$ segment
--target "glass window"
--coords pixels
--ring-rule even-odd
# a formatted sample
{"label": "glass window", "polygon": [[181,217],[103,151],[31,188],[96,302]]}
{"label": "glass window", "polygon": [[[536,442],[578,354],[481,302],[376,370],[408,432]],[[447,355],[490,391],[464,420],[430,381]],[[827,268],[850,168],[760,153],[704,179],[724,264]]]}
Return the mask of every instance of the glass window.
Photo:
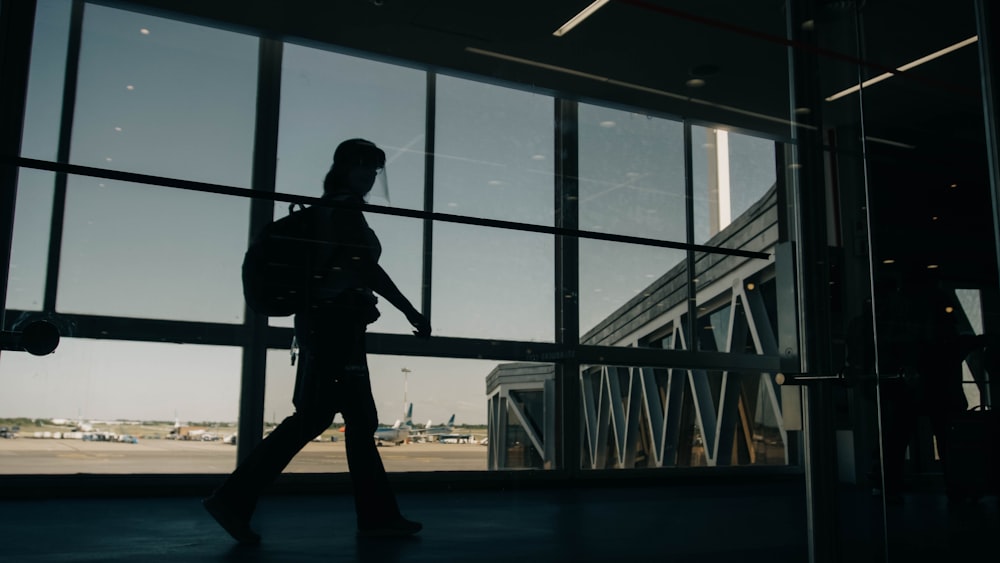
{"label": "glass window", "polygon": [[[466,471],[487,469],[487,449],[482,445],[487,434],[485,380],[498,362],[489,361],[424,357],[409,357],[372,354],[368,357],[372,388],[383,434],[381,455],[388,472],[430,471]],[[342,416],[338,414],[330,428],[318,437],[293,459],[286,471],[310,473],[347,472]],[[267,391],[265,402],[265,432],[294,412],[292,404],[296,368],[290,366],[288,351],[269,351]],[[390,430],[397,422],[405,430],[397,432]]]}
{"label": "glass window", "polygon": [[776,179],[774,141],[763,139],[720,129],[692,126],[695,230],[695,243],[733,247],[733,243],[722,239],[710,240],[742,216],[756,203],[762,200],[775,185]]}
{"label": "glass window", "polygon": [[581,341],[588,344],[623,346],[636,345],[635,339],[648,333],[652,329],[648,323],[664,316],[676,317],[686,312],[687,272],[684,251],[664,248],[590,240],[580,240],[580,294],[579,298]]}
{"label": "glass window", "polygon": [[[580,228],[584,230],[681,242],[686,241],[683,151],[683,128],[681,123],[620,110],[583,104],[579,108],[579,162]],[[685,252],[669,249],[582,239],[580,243],[580,328],[585,340],[606,345],[633,344],[623,340],[631,331],[623,324],[648,315],[661,315],[677,307],[686,307]],[[586,334],[597,326],[602,335]]]}
{"label": "glass window", "polygon": [[[423,209],[426,77],[425,72],[286,43],[283,51],[281,105],[276,187],[279,192],[318,197],[322,194],[322,181],[332,162],[333,153],[338,143],[351,138],[365,138],[379,145],[387,154],[386,172],[389,189],[389,204],[397,208]],[[422,221],[369,213],[367,219],[383,244],[382,265],[407,297],[419,308],[422,267]],[[383,315],[370,329],[379,332],[410,333],[410,324],[389,305],[380,306]],[[291,318],[271,318],[271,325],[291,326]],[[278,203],[275,210],[275,217],[285,216],[288,206]],[[385,201],[372,199],[371,204],[386,205]]]}
{"label": "glass window", "polygon": [[70,14],[72,4],[70,0],[48,0],[37,4],[32,46],[21,155],[25,157],[52,161],[56,160],[61,117]]}
{"label": "glass window", "polygon": [[434,201],[437,212],[550,226],[554,224],[554,202],[553,191],[554,103],[551,97],[440,75],[437,80],[436,97]]}
{"label": "glass window", "polygon": [[27,169],[20,169],[18,175],[18,185],[6,304],[6,308],[38,311],[43,308],[53,195],[54,173]]}
{"label": "glass window", "polygon": [[250,201],[246,199],[160,187],[73,176],[69,177],[57,307],[62,312],[212,322],[241,323],[245,313],[241,285],[241,264],[246,245]]}
{"label": "glass window", "polygon": [[88,4],[84,16],[71,160],[74,164],[244,187],[250,185],[256,102],[258,40],[253,37],[176,21]]}
{"label": "glass window", "polygon": [[235,432],[238,409],[241,353],[240,348],[63,338],[55,354],[39,357],[5,351],[0,358],[0,377],[4,382],[4,391],[0,396],[0,425],[16,429],[17,440],[0,440],[0,453],[4,458],[0,474],[149,473],[227,473],[235,467],[236,450],[224,440]]}
{"label": "glass window", "polygon": [[553,341],[554,312],[554,242],[552,236],[532,233],[436,222],[434,229],[434,242],[431,322],[436,335],[476,338],[497,338],[525,341]]}

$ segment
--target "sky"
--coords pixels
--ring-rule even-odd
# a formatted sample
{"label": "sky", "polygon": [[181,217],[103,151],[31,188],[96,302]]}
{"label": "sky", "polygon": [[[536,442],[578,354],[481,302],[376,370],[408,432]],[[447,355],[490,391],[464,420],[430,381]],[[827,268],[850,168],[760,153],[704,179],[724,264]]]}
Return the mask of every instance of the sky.
{"label": "sky", "polygon": [[[251,183],[258,40],[254,37],[88,4],[85,13],[70,163],[241,187]],[[56,309],[60,312],[238,324],[244,322],[239,270],[248,235],[248,199],[81,177],[69,177]],[[238,412],[240,359],[239,348],[65,338],[55,354],[42,358],[6,352],[0,355],[0,417],[235,421]],[[318,196],[336,144],[347,138],[366,137],[386,149],[390,203],[396,208],[424,208],[426,74],[421,70],[355,58],[306,46],[284,45],[276,187],[279,192]],[[436,84],[434,211],[553,226],[554,100],[550,96],[440,74]],[[546,235],[435,222],[432,255],[431,317],[435,335],[553,342],[554,238]],[[680,241],[685,238],[682,122],[617,109],[580,104],[580,227],[587,230]],[[404,399],[414,403],[414,419],[479,424],[486,422],[485,378],[497,361],[371,356],[373,387],[382,422],[391,423],[402,415]],[[586,331],[684,258],[679,251],[582,240],[580,263],[580,331]],[[69,0],[39,2],[22,155],[49,161],[56,160]],[[41,309],[51,212],[53,173],[21,170],[7,308]],[[422,259],[420,220],[368,214],[384,248],[382,264],[403,291],[419,307]],[[774,183],[773,142],[745,135],[729,134],[733,217],[744,211]],[[291,412],[290,395],[294,376],[286,351],[271,351],[268,361],[266,419],[279,419]],[[705,128],[695,127],[696,242],[707,241],[707,157],[713,148]],[[385,303],[372,331],[409,334],[409,325]],[[274,326],[290,326],[291,319],[271,319]]]}

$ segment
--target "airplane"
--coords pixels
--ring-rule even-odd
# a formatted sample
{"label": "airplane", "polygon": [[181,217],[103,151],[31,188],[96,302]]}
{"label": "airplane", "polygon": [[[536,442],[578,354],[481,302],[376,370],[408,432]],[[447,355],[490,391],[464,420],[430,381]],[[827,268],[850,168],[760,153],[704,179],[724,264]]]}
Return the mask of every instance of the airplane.
{"label": "airplane", "polygon": [[388,428],[380,428],[375,430],[374,438],[378,446],[382,446],[386,443],[392,443],[396,445],[400,445],[406,442],[409,438],[409,427],[405,425],[398,419],[393,426]]}
{"label": "airplane", "polygon": [[[413,403],[407,403],[406,417],[402,420],[398,420],[390,427],[381,427],[377,429],[374,434],[374,439],[377,445],[381,446],[387,443],[392,443],[396,445],[401,445],[409,440],[410,432],[412,428],[412,415]],[[345,432],[346,426],[340,428],[340,432]]]}
{"label": "airplane", "polygon": [[445,425],[437,426],[432,426],[432,421],[428,420],[424,428],[418,428],[411,430],[411,434],[418,439],[432,441],[436,439],[439,440],[443,436],[450,435],[453,431],[455,419],[455,414],[452,414]]}

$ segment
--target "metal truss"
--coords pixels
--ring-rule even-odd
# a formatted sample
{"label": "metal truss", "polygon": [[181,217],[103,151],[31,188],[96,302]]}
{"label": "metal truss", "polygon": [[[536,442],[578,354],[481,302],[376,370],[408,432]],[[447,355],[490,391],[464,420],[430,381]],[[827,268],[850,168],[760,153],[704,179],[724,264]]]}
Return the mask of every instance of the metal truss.
{"label": "metal truss", "polygon": [[[581,394],[584,431],[585,464],[593,469],[634,467],[641,446],[645,443],[649,465],[659,467],[675,466],[682,446],[682,411],[685,393],[689,394],[694,410],[694,421],[701,434],[708,466],[731,465],[740,431],[748,444],[752,443],[752,425],[741,396],[744,385],[758,377],[768,404],[774,411],[788,463],[787,433],[782,424],[780,396],[771,373],[722,371],[720,384],[713,390],[707,370],[635,367],[594,366],[581,370]],[[777,355],[777,343],[761,292],[753,290],[755,275],[747,279],[733,278],[728,303],[730,310],[725,352],[739,354],[746,349],[748,336],[757,354]],[[674,349],[688,349],[689,339],[682,329],[683,310],[677,310],[658,321],[672,327]]]}

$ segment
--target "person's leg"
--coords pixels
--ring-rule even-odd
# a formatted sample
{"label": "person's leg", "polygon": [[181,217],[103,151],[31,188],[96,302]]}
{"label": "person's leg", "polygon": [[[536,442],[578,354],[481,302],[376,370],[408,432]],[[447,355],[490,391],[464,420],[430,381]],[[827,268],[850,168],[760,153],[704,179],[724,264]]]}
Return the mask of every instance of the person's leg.
{"label": "person's leg", "polygon": [[335,404],[332,398],[332,382],[324,376],[322,363],[312,353],[303,353],[297,375],[297,387],[304,391],[295,400],[296,412],[282,421],[247,457],[205,503],[206,508],[233,537],[243,543],[258,543],[259,537],[248,526],[261,491],[281,473],[291,460],[309,441],[329,427],[336,412]]}
{"label": "person's leg", "polygon": [[341,410],[345,423],[346,453],[354,490],[356,513],[359,534],[374,536],[391,536],[408,535],[418,532],[423,527],[418,523],[409,521],[402,517],[374,439],[374,434],[378,424],[378,415],[371,389],[366,358],[364,322],[359,322],[350,338],[343,341],[350,342],[349,359],[345,366],[345,374],[339,387]]}
{"label": "person's leg", "polygon": [[345,382],[343,397],[343,414],[345,426],[346,453],[355,494],[355,503],[359,528],[399,519],[400,514],[395,497],[390,487],[384,466],[373,437],[378,424],[377,413],[367,375],[356,375]]}
{"label": "person's leg", "polygon": [[884,493],[887,499],[899,500],[905,477],[905,463],[906,453],[916,420],[916,414],[910,397],[904,391],[894,390],[900,392],[893,392],[889,394],[890,400],[884,402],[882,412],[885,435],[883,446],[885,455],[883,462],[884,478]]}

